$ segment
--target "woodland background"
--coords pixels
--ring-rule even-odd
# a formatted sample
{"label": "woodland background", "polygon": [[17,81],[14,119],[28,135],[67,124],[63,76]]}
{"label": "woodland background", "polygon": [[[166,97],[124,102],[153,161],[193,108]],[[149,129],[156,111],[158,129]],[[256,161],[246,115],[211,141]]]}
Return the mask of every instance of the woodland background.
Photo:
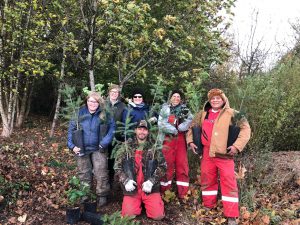
{"label": "woodland background", "polygon": [[[252,138],[244,152],[237,159],[237,171],[241,192],[241,224],[299,224],[299,198],[300,100],[300,24],[291,24],[295,31],[295,46],[287,52],[282,52],[281,58],[274,67],[266,72],[264,63],[270,52],[253,42],[254,30],[245,51],[236,43],[228,32],[235,0],[188,1],[172,0],[161,1],[147,0],[63,0],[2,0],[0,4],[0,110],[1,118],[0,169],[0,221],[4,224],[18,223],[35,224],[56,224],[64,221],[63,209],[65,204],[64,191],[72,174],[76,174],[73,156],[66,150],[66,119],[61,115],[67,100],[62,94],[67,85],[75,88],[75,96],[83,97],[83,89],[95,90],[99,85],[106,90],[110,82],[122,86],[122,95],[127,98],[131,90],[138,85],[146,91],[146,101],[151,105],[164,103],[171,88],[178,87],[184,91],[188,105],[194,113],[202,107],[209,89],[215,87],[223,89],[230,100],[230,105],[246,114],[252,128]],[[190,156],[191,177],[195,182],[185,205],[181,205],[171,195],[165,197],[176,205],[166,203],[167,213],[165,224],[221,224],[225,222],[222,216],[217,211],[209,215],[202,211],[198,180],[199,161]],[[110,213],[120,209],[120,202],[117,197],[104,213]],[[143,224],[155,223],[141,217]],[[185,212],[181,216],[175,212]]]}

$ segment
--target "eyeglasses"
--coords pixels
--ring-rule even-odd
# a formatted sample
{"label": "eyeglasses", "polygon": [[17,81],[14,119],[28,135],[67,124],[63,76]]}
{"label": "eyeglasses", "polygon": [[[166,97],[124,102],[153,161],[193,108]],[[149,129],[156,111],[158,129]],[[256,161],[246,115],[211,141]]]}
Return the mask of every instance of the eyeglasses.
{"label": "eyeglasses", "polygon": [[133,98],[144,98],[140,95],[134,95]]}
{"label": "eyeglasses", "polygon": [[99,102],[98,101],[88,100],[87,102],[94,104],[98,104]]}
{"label": "eyeglasses", "polygon": [[110,93],[117,94],[120,92],[118,91],[110,91]]}

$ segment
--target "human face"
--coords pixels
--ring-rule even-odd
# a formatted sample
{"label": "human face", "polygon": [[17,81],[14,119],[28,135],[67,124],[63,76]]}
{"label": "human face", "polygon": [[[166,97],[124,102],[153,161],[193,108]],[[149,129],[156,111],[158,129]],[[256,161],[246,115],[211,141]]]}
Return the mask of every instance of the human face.
{"label": "human face", "polygon": [[136,128],[135,131],[137,139],[139,142],[142,142],[146,140],[148,136],[149,132],[147,128],[143,127],[138,127],[140,128]]}
{"label": "human face", "polygon": [[87,102],[87,106],[90,113],[94,113],[97,109],[99,107],[99,103],[95,98],[91,97],[89,98],[88,98]]}
{"label": "human face", "polygon": [[175,106],[179,105],[181,101],[181,97],[178,93],[174,93],[171,97],[171,101],[170,99],[171,103],[172,104],[170,105]]}
{"label": "human face", "polygon": [[109,93],[109,98],[111,102],[113,102],[117,101],[117,100],[119,96],[119,90],[117,89],[111,89]]}
{"label": "human face", "polygon": [[217,110],[221,109],[224,103],[224,100],[220,97],[222,96],[217,95],[215,96],[214,96],[210,99],[209,103],[210,102],[212,109]]}
{"label": "human face", "polygon": [[135,94],[133,97],[133,103],[136,104],[141,104],[143,101],[143,96],[140,94]]}

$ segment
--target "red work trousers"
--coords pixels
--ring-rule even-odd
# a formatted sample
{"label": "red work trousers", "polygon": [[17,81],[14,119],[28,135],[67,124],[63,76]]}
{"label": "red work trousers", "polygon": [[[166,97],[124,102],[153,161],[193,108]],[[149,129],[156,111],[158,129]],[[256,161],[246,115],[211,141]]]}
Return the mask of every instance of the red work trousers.
{"label": "red work trousers", "polygon": [[136,215],[140,215],[142,209],[141,205],[143,202],[146,210],[147,217],[158,220],[163,218],[165,216],[164,209],[164,204],[161,197],[160,193],[155,193],[147,194],[142,191],[142,185],[144,181],[144,177],[142,167],[142,157],[143,151],[139,150],[136,150],[135,155],[135,165],[137,177],[137,186],[136,188],[138,189],[136,194],[132,196],[124,196],[122,206],[122,216],[126,215],[131,216]]}
{"label": "red work trousers", "polygon": [[166,137],[163,146],[162,152],[165,158],[167,164],[167,168],[166,175],[160,182],[161,186],[161,192],[163,193],[167,190],[171,188],[172,181],[174,176],[174,170],[176,175],[176,182],[178,194],[179,199],[184,197],[188,191],[189,185],[189,169],[188,164],[186,144],[185,137],[184,133],[179,132],[177,137]]}
{"label": "red work trousers", "polygon": [[204,206],[209,208],[213,208],[216,204],[217,200],[218,188],[218,171],[219,171],[221,191],[222,195],[222,200],[224,211],[224,215],[227,217],[239,217],[239,208],[238,189],[235,175],[234,170],[234,163],[233,159],[213,158],[209,156],[209,147],[204,145],[203,157],[201,163],[201,181],[202,197]]}

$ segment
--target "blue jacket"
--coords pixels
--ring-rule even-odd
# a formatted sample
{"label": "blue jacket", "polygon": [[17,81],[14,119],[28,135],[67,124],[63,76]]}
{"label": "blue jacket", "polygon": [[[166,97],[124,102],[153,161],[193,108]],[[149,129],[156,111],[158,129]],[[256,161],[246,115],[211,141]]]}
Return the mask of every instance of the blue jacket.
{"label": "blue jacket", "polygon": [[[83,140],[85,149],[85,153],[93,152],[94,151],[98,151],[100,145],[105,149],[111,143],[114,136],[115,128],[115,123],[112,117],[110,117],[108,113],[106,116],[106,120],[101,120],[99,116],[101,112],[100,106],[93,115],[88,110],[87,105],[80,108],[78,115],[79,126],[83,131]],[[68,148],[72,150],[75,146],[72,140],[72,134],[76,129],[76,123],[73,119],[69,124],[68,135]]]}
{"label": "blue jacket", "polygon": [[[134,123],[139,121],[140,120],[147,119],[149,111],[149,106],[145,104],[143,107],[137,107],[132,104],[129,104],[128,107],[128,109],[124,110],[122,116],[122,121],[124,124],[128,115],[130,119],[130,123]],[[128,114],[129,112],[129,116]]]}

